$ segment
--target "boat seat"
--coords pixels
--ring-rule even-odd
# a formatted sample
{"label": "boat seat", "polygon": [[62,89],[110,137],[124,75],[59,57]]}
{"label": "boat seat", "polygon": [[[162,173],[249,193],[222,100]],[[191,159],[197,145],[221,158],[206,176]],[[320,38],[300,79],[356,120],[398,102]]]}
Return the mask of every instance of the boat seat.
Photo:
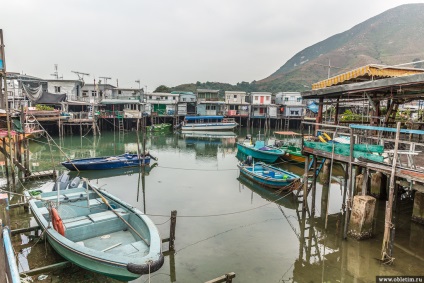
{"label": "boat seat", "polygon": [[96,198],[94,199],[90,199],[89,202],[90,214],[93,214],[103,212],[108,210],[108,208],[106,204],[105,204],[101,198]]}
{"label": "boat seat", "polygon": [[75,201],[81,199],[87,198],[87,193],[85,192],[77,192],[73,193],[68,193],[64,194],[64,200],[69,201]]}
{"label": "boat seat", "polygon": [[62,220],[64,225],[67,228],[65,229],[70,229],[76,227],[90,224],[93,222],[86,216],[78,216],[80,217],[71,218],[64,220]]}
{"label": "boat seat", "polygon": [[[109,210],[108,211],[100,212],[88,215],[88,216],[94,223],[102,221],[109,220],[114,218],[118,218],[118,217],[113,211]],[[114,210],[119,213],[122,215],[128,214],[124,209],[120,208]]]}
{"label": "boat seat", "polygon": [[[65,224],[66,228],[66,236],[69,240],[77,242],[115,232],[121,230],[127,229],[127,225],[120,219],[110,211],[109,212],[113,214],[110,218],[104,218],[95,222],[91,221],[91,217],[87,216],[87,219],[82,219],[74,223]],[[129,221],[129,214],[127,213],[122,216],[126,221]],[[102,213],[96,213],[89,216],[91,216]]]}

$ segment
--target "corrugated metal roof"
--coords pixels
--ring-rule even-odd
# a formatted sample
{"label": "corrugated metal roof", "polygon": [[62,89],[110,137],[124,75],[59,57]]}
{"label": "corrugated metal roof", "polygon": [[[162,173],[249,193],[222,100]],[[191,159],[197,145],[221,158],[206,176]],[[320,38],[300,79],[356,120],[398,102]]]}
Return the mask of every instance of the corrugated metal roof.
{"label": "corrugated metal roof", "polygon": [[322,89],[323,88],[348,83],[364,81],[368,81],[385,78],[405,76],[417,74],[424,73],[424,69],[404,68],[394,67],[382,65],[366,65],[342,74],[333,77],[316,83],[312,84],[312,90]]}

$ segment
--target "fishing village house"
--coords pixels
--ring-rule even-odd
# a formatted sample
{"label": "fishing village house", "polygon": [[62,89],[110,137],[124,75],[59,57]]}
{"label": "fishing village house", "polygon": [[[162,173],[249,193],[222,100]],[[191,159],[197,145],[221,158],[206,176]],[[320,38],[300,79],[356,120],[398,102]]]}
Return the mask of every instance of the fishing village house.
{"label": "fishing village house", "polygon": [[196,114],[197,104],[197,96],[193,92],[179,91],[174,91],[170,93],[173,94],[178,94],[179,98],[177,108],[177,115],[179,116],[194,115]]}
{"label": "fishing village house", "polygon": [[225,102],[220,100],[219,94],[219,90],[201,89],[197,89],[197,114],[202,116],[205,115],[224,115],[225,107]]}
{"label": "fishing village house", "polygon": [[272,94],[269,92],[253,92],[250,94],[251,108],[251,116],[255,118],[277,118],[277,106],[273,104],[272,103]]}
{"label": "fishing village house", "polygon": [[248,117],[249,113],[249,107],[250,105],[247,93],[242,91],[225,91],[226,116],[231,117]]}
{"label": "fishing village house", "polygon": [[279,106],[278,112],[284,117],[294,117],[299,118],[303,116],[305,111],[306,104],[305,103],[302,99],[300,92],[280,92],[275,95],[275,104]]}
{"label": "fishing village house", "polygon": [[142,101],[144,93],[143,89],[123,88],[118,88],[112,86],[109,92],[108,89],[104,89],[103,98],[100,103],[101,107],[100,112],[100,117],[105,118],[141,118],[143,114],[146,110],[145,103]]}
{"label": "fishing village house", "polygon": [[146,101],[148,105],[149,109],[145,111],[151,111],[148,113],[152,116],[174,116],[176,112],[176,108],[179,101],[179,93],[145,93]]}
{"label": "fishing village house", "polygon": [[[43,91],[46,91],[47,87],[47,83],[38,78],[31,76],[8,72],[6,77],[8,109],[20,110],[21,106],[25,107],[32,106],[30,97],[34,100],[38,99],[41,95]],[[2,102],[2,106],[6,106]],[[26,88],[24,89],[24,85]]]}

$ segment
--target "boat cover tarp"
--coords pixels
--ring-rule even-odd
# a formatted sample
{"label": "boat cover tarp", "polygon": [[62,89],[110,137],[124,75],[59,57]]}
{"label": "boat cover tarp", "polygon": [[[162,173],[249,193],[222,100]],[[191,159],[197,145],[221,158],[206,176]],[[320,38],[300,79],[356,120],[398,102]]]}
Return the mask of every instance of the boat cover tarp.
{"label": "boat cover tarp", "polygon": [[38,104],[59,104],[64,101],[66,101],[67,94],[55,94],[47,92],[44,91],[40,97],[35,102]]}

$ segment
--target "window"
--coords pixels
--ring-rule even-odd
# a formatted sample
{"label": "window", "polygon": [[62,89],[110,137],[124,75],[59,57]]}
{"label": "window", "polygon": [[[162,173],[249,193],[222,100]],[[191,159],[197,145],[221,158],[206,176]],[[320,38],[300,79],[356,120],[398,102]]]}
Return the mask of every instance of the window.
{"label": "window", "polygon": [[297,102],[301,102],[302,98],[301,97],[297,97]]}
{"label": "window", "polygon": [[60,93],[61,92],[61,88],[62,87],[58,86],[53,87],[55,88],[55,93]]}
{"label": "window", "polygon": [[153,99],[152,96],[149,96],[149,99]]}
{"label": "window", "polygon": [[175,96],[171,99],[176,100],[176,97]]}
{"label": "window", "polygon": [[230,95],[227,95],[227,100],[230,100]]}
{"label": "window", "polygon": [[267,96],[266,99],[268,102],[270,100],[270,96]]}
{"label": "window", "polygon": [[186,98],[182,98],[182,101],[185,102],[186,100]]}
{"label": "window", "polygon": [[120,90],[118,90],[118,94],[122,94],[122,91]]}
{"label": "window", "polygon": [[97,96],[97,92],[95,91],[91,91],[91,95],[94,97],[95,96]]}
{"label": "window", "polygon": [[85,89],[82,93],[83,96],[88,96],[88,91],[86,90]]}
{"label": "window", "polygon": [[206,105],[206,110],[216,110],[216,106],[214,105]]}
{"label": "window", "polygon": [[288,101],[288,97],[284,97],[284,101]]}
{"label": "window", "polygon": [[258,99],[258,96],[255,96],[255,101],[259,100]]}
{"label": "window", "polygon": [[233,98],[236,99],[237,99],[237,95],[234,95]]}

